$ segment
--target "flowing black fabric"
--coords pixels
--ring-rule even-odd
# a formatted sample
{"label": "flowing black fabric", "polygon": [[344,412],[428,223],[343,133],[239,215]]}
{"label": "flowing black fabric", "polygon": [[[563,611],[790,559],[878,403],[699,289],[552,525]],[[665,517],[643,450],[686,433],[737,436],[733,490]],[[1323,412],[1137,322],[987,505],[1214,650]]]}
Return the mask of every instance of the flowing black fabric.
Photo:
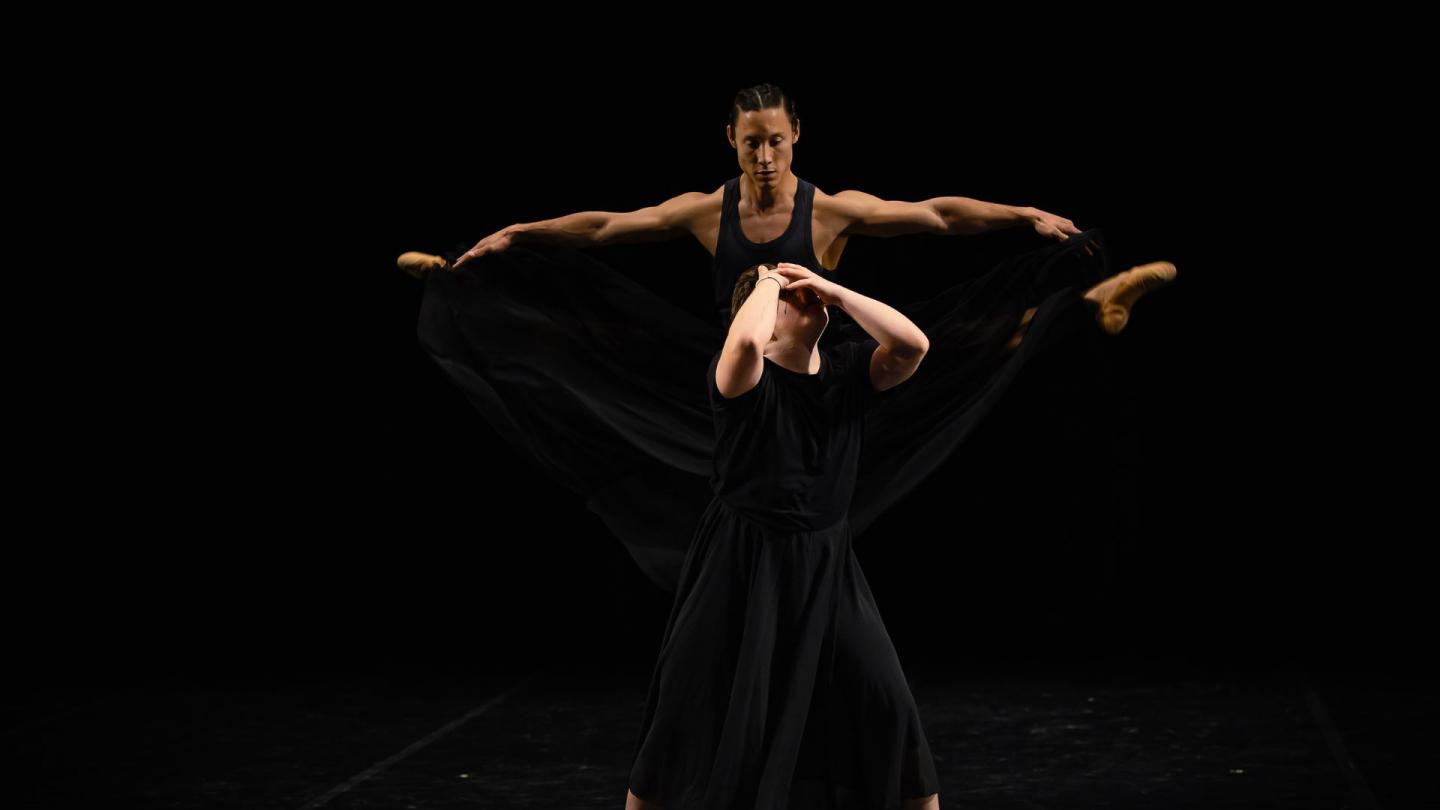
{"label": "flowing black fabric", "polygon": [[878,400],[869,378],[870,357],[879,343],[868,338],[823,348],[819,373],[792,371],[766,358],[759,383],[739,396],[724,398],[715,384],[717,351],[706,374],[717,437],[713,497],[693,534],[651,683],[628,787],[638,797],[678,810],[769,808],[776,810],[887,810],[938,792],[938,777],[916,705],[853,548],[847,514],[864,439],[863,421]]}
{"label": "flowing black fabric", "polygon": [[[477,258],[457,272],[438,271],[427,274],[417,333],[421,345],[498,433],[553,480],[575,493],[618,537],[647,577],[674,594],[690,540],[711,502],[715,433],[706,390],[706,368],[722,344],[729,322],[702,320],[660,297],[584,251],[560,246],[519,245]],[[1024,364],[1048,343],[1090,319],[1079,299],[1086,289],[1110,275],[1108,254],[1099,228],[1008,257],[982,275],[958,282],[932,297],[895,306],[927,333],[931,349],[914,376],[880,395],[865,421],[865,438],[848,519],[854,537],[946,460],[993,408]],[[820,339],[823,348],[868,337],[843,311],[831,306],[831,322]],[[1027,308],[1037,308],[1017,349],[1008,345]],[[814,258],[796,262],[819,272]],[[453,261],[465,247],[444,254]],[[843,270],[832,277],[845,285]],[[717,263],[715,272],[734,272]]]}

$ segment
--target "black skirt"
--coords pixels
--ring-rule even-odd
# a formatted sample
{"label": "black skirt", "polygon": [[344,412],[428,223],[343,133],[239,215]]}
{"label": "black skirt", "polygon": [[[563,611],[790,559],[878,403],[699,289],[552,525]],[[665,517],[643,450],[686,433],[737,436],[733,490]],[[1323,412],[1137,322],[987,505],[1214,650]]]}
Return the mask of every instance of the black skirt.
{"label": "black skirt", "polygon": [[628,784],[631,792],[668,810],[763,808],[778,810],[899,810],[903,801],[940,792],[935,766],[912,693],[852,546],[849,519],[816,531],[782,533],[755,522],[717,497],[709,504],[693,534],[651,682]]}

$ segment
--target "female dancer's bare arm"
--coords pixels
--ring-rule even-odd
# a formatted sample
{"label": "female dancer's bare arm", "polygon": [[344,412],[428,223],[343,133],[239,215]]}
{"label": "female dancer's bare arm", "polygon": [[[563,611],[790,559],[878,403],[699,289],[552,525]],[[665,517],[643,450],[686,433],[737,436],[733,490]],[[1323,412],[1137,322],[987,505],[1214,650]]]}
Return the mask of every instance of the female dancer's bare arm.
{"label": "female dancer's bare arm", "polygon": [[898,385],[912,375],[929,350],[929,341],[923,331],[900,311],[883,302],[842,286],[803,267],[786,264],[778,270],[790,280],[790,289],[811,289],[825,304],[839,306],[855,320],[860,327],[880,344],[871,357],[870,376],[873,387],[880,392]]}
{"label": "female dancer's bare arm", "polygon": [[778,269],[762,264],[754,288],[733,317],[716,369],[716,384],[721,394],[728,398],[734,398],[750,390],[758,383],[763,372],[764,350],[774,330],[780,292],[787,282]]}

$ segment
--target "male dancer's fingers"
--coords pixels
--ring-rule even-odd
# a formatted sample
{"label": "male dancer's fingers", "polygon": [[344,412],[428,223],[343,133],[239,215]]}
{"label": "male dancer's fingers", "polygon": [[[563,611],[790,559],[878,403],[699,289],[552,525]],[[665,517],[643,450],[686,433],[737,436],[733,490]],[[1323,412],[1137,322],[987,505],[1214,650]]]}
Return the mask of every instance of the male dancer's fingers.
{"label": "male dancer's fingers", "polygon": [[473,258],[475,258],[483,254],[472,248],[471,250],[463,254],[457,259],[452,267],[457,269],[461,266],[467,263]]}

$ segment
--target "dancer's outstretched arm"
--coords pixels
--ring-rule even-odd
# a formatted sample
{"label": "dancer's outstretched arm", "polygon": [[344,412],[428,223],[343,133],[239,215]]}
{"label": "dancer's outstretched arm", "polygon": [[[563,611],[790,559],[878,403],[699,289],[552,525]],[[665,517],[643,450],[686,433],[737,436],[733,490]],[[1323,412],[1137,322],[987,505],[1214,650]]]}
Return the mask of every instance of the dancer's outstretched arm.
{"label": "dancer's outstretched arm", "polygon": [[455,261],[454,267],[458,268],[473,259],[491,252],[502,251],[514,244],[556,244],[575,247],[592,247],[616,243],[664,241],[691,235],[691,221],[701,214],[703,206],[712,195],[701,192],[685,192],[656,205],[628,212],[584,211],[552,219],[509,225],[486,237]]}
{"label": "dancer's outstretched arm", "polygon": [[811,289],[824,304],[838,306],[851,316],[862,329],[879,343],[870,360],[870,376],[873,387],[879,392],[889,389],[909,378],[919,366],[929,348],[928,338],[916,324],[898,310],[883,302],[842,286],[801,266],[785,263],[778,269],[788,280],[787,288],[792,290]]}
{"label": "dancer's outstretched arm", "polygon": [[939,235],[970,235],[1022,225],[1030,225],[1040,235],[1063,240],[1081,232],[1072,221],[1034,207],[1009,205],[956,196],[937,197],[917,202],[886,200],[858,190],[845,190],[831,196],[829,202],[848,223],[840,235],[892,236],[915,233],[927,233]]}

